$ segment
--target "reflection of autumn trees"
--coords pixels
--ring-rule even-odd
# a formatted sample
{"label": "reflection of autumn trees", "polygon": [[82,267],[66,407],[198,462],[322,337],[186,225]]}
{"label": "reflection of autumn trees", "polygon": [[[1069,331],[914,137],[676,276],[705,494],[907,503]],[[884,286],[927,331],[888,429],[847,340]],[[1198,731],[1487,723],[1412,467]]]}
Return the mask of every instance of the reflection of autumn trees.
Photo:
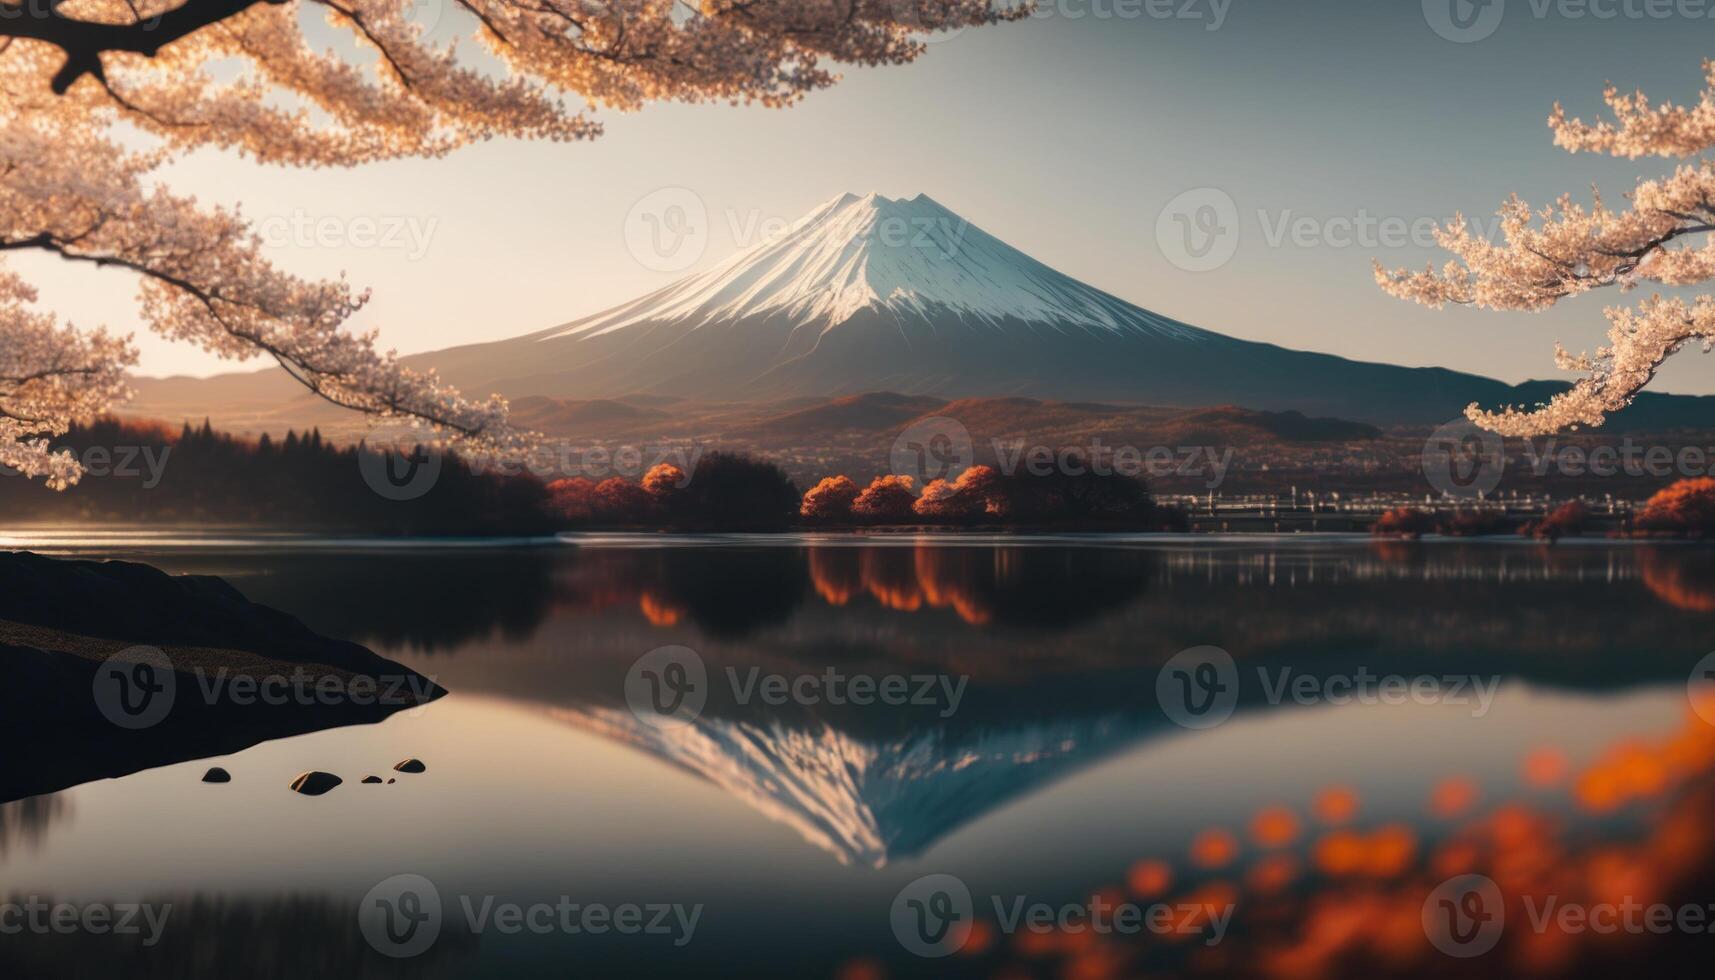
{"label": "reflection of autumn trees", "polygon": [[352,899],[320,894],[233,896],[203,893],[144,896],[141,900],[171,906],[171,912],[154,945],[144,945],[145,935],[24,930],[0,943],[0,975],[38,980],[70,980],[87,977],[222,977],[289,978],[319,976],[347,980],[440,980],[469,975],[480,944],[463,919],[449,911],[437,940],[421,956],[399,959],[378,955],[360,931],[358,911]]}
{"label": "reflection of autumn trees", "polygon": [[1652,594],[1668,605],[1678,609],[1702,613],[1715,612],[1715,558],[1704,552],[1678,548],[1667,550],[1652,547],[1640,550],[1639,567],[1642,580]]}
{"label": "reflection of autumn trees", "polygon": [[51,793],[0,804],[0,858],[18,846],[34,847],[43,839],[54,823],[70,816],[71,808],[66,798],[59,794]]}
{"label": "reflection of autumn trees", "polygon": [[1142,591],[1148,561],[1137,556],[1091,550],[1070,559],[1065,551],[1027,547],[968,547],[921,545],[910,547],[815,548],[808,551],[809,570],[815,594],[829,605],[845,607],[862,597],[891,612],[949,611],[969,625],[1072,626],[1133,599]]}

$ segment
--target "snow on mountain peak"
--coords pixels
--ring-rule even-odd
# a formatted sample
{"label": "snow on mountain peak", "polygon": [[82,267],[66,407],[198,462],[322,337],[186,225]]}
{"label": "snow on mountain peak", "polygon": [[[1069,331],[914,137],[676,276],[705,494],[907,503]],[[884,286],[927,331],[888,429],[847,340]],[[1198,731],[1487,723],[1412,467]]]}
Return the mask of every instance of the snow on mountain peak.
{"label": "snow on mountain peak", "polygon": [[825,331],[871,309],[907,316],[951,315],[989,324],[1009,321],[1119,332],[1130,330],[1185,337],[1202,333],[1150,313],[1057,272],[985,232],[923,193],[909,199],[892,199],[873,192],[863,196],[846,193],[822,203],[778,235],[742,251],[716,266],[626,305],[538,337],[601,335],[640,322],[713,322],[753,317],[784,318],[795,325],[816,324]]}

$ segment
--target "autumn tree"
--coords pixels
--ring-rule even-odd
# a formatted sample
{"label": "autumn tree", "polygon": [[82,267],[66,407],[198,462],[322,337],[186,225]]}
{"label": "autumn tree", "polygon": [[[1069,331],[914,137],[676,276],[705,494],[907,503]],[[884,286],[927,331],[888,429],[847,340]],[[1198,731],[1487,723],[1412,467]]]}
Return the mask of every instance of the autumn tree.
{"label": "autumn tree", "polygon": [[[1678,288],[1715,279],[1715,161],[1690,159],[1715,147],[1715,60],[1704,65],[1708,84],[1696,105],[1652,105],[1642,91],[1625,95],[1610,85],[1604,96],[1614,118],[1590,123],[1571,118],[1558,103],[1548,121],[1557,145],[1571,152],[1591,152],[1629,159],[1652,156],[1684,160],[1669,177],[1642,181],[1629,195],[1630,208],[1611,210],[1598,193],[1588,207],[1565,195],[1538,212],[1514,194],[1498,211],[1503,241],[1497,244],[1475,233],[1461,215],[1437,233],[1438,242],[1456,257],[1439,270],[1388,270],[1376,263],[1376,280],[1387,293],[1438,309],[1450,303],[1492,310],[1543,311],[1566,299],[1609,287],[1626,294],[1649,282]],[[1609,343],[1592,354],[1572,355],[1557,345],[1555,358],[1562,369],[1582,373],[1569,390],[1532,409],[1467,407],[1466,415],[1478,425],[1503,435],[1529,437],[1577,425],[1600,425],[1609,414],[1628,405],[1664,362],[1691,342],[1715,343],[1715,297],[1704,295],[1689,301],[1656,293],[1633,307],[1608,307]]]}
{"label": "autumn tree", "polygon": [[1638,526],[1645,531],[1683,537],[1704,538],[1715,536],[1715,479],[1704,477],[1680,480],[1653,495],[1646,503],[1637,520]]}
{"label": "autumn tree", "polygon": [[582,476],[554,481],[547,486],[550,510],[561,519],[576,524],[592,521],[596,513],[596,483]]}
{"label": "autumn tree", "polygon": [[[443,155],[467,143],[499,137],[572,141],[600,135],[599,110],[634,110],[658,100],[786,105],[837,80],[832,66],[905,64],[924,52],[923,34],[1023,16],[978,0],[444,0],[477,43],[431,44],[407,0],[0,0],[0,251],[33,251],[136,276],[142,321],[159,334],[235,360],[270,358],[317,396],[356,411],[431,427],[444,437],[488,451],[523,451],[531,439],[509,427],[503,398],[468,399],[431,374],[409,370],[377,346],[375,333],[347,329],[369,296],[345,281],[300,280],[263,257],[261,239],[239,210],[207,206],[160,184],[160,169],[195,149],[225,150],[262,164],[317,167]],[[136,362],[128,338],[73,327],[31,307],[37,296],[26,281],[0,270],[0,462],[61,489],[82,474],[75,460],[48,447],[72,420],[92,416],[125,395],[124,370]],[[311,42],[302,19],[318,13],[343,35],[343,47]]]}
{"label": "autumn tree", "polygon": [[633,524],[642,523],[652,519],[656,512],[654,499],[638,484],[619,477],[610,477],[596,484],[593,493],[593,516],[599,522],[611,524]]}
{"label": "autumn tree", "polygon": [[913,477],[908,476],[884,475],[874,478],[854,501],[851,509],[854,516],[866,521],[877,523],[904,523],[912,518],[915,501]]}
{"label": "autumn tree", "polygon": [[670,508],[674,503],[674,499],[686,485],[687,479],[683,469],[671,463],[663,462],[651,467],[644,475],[641,481],[642,488],[664,508]]}
{"label": "autumn tree", "polygon": [[852,506],[860,492],[854,481],[843,475],[823,478],[805,494],[800,506],[800,516],[810,521],[822,523],[837,523],[850,520],[852,516]]}
{"label": "autumn tree", "polygon": [[978,465],[968,468],[954,481],[940,480],[932,481],[914,503],[914,513],[926,519],[945,522],[957,522],[1003,517],[1010,511],[1000,475],[992,467]]}

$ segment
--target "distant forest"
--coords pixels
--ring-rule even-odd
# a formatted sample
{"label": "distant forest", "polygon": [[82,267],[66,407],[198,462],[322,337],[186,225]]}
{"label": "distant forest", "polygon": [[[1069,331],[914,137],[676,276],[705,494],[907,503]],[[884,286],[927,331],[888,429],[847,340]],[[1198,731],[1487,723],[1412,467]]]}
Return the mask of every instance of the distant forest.
{"label": "distant forest", "polygon": [[883,477],[862,488],[846,477],[829,477],[805,493],[774,463],[734,453],[706,452],[689,475],[669,464],[658,465],[636,481],[569,479],[546,483],[534,476],[480,472],[452,454],[438,461],[439,471],[415,493],[397,494],[383,474],[409,472],[395,468],[395,457],[366,447],[336,447],[316,431],[249,440],[186,424],[177,432],[158,424],[105,419],[74,427],[53,445],[74,452],[89,470],[80,483],[60,493],[0,467],[0,521],[242,526],[387,535],[535,535],[578,529],[746,530],[921,526],[1101,527],[1143,530],[1175,525],[1176,513],[1156,509],[1143,482],[1120,475],[1000,476],[988,467],[975,467],[954,483],[939,481],[915,490],[909,477]]}
{"label": "distant forest", "polygon": [[187,424],[177,433],[161,425],[106,419],[75,427],[52,442],[77,454],[90,470],[79,484],[59,493],[0,468],[0,515],[9,521],[145,524],[225,524],[399,535],[536,534],[552,532],[560,523],[548,509],[546,488],[534,478],[477,474],[457,458],[445,458],[433,487],[415,500],[391,500],[372,490],[359,466],[359,455],[371,450],[330,445],[317,431],[249,441]]}

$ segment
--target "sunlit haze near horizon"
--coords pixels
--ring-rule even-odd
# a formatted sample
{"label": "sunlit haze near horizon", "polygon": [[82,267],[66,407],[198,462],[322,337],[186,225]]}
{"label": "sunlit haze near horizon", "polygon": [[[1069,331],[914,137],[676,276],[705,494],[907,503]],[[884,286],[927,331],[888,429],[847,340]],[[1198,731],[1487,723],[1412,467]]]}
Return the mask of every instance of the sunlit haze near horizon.
{"label": "sunlit haze near horizon", "polygon": [[[203,151],[168,171],[171,185],[220,204],[243,204],[284,269],[310,277],[341,274],[375,294],[356,324],[406,353],[516,336],[604,310],[713,264],[841,192],[931,197],[1002,240],[1076,278],[1169,317],[1241,338],[1409,366],[1444,366],[1510,381],[1555,377],[1552,342],[1587,350],[1603,342],[1608,294],[1583,297],[1544,315],[1427,310],[1384,297],[1371,278],[1372,257],[1394,266],[1444,260],[1439,250],[1380,238],[1384,229],[1463,213],[1485,219],[1514,190],[1538,206],[1564,191],[1586,201],[1593,182],[1615,200],[1639,178],[1669,173],[1673,162],[1572,156],[1555,148],[1544,120],[1557,99],[1574,115],[1596,116],[1604,82],[1645,89],[1654,101],[1695,99],[1704,58],[1715,54],[1709,18],[1629,16],[1644,5],[1513,2],[1492,37],[1455,44],[1431,29],[1421,4],[1194,0],[1149,5],[1101,0],[1045,0],[1048,16],[944,39],[913,66],[847,72],[844,82],[792,108],[664,105],[630,116],[601,111],[607,134],[586,144],[487,143],[435,160],[311,171],[260,167],[229,155]],[[245,368],[151,334],[136,320],[133,279],[24,255],[9,261],[41,289],[44,303],[80,325],[137,331],[143,375],[206,374]],[[1240,236],[1233,259],[1211,272],[1186,272],[1162,252],[1156,225],[1167,202],[1196,188],[1218,188],[1237,204]],[[627,249],[624,224],[635,203],[664,188],[686,188],[708,209],[708,244],[684,271],[652,269]],[[1691,352],[1669,363],[1652,390],[1715,394],[1715,370]],[[1315,229],[1307,238],[1288,230],[1301,217]],[[1173,10],[1174,16],[1120,16],[1138,10]]]}

